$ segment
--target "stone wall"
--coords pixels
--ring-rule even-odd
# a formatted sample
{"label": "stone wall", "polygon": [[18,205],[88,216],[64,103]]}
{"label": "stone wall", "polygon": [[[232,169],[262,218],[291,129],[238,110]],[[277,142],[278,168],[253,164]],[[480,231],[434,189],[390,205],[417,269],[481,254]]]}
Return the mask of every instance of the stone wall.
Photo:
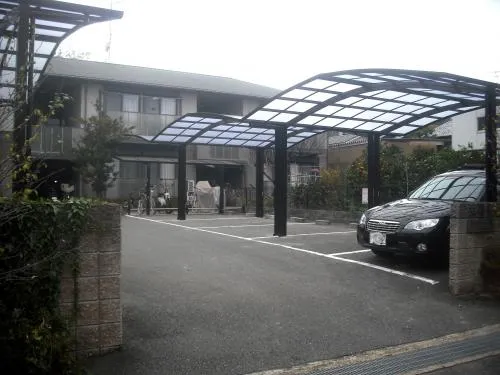
{"label": "stone wall", "polygon": [[496,269],[500,264],[500,219],[497,215],[499,205],[492,203],[454,203],[452,207],[450,227],[450,261],[449,286],[452,294],[459,295],[475,293],[492,292],[500,285],[500,269]]}
{"label": "stone wall", "polygon": [[313,221],[318,220],[327,220],[331,222],[347,223],[358,222],[361,216],[362,212],[332,211],[334,210],[319,210],[301,209],[290,208],[288,211],[288,217],[298,217]]}
{"label": "stone wall", "polygon": [[72,316],[74,309],[75,286],[77,289],[77,309],[76,324],[72,324],[77,354],[83,356],[103,354],[118,349],[122,343],[122,314],[120,294],[121,250],[120,206],[112,204],[104,204],[92,208],[89,213],[90,219],[79,246],[80,271],[79,276],[75,281],[72,275],[71,265],[67,265],[61,283],[61,309],[68,317]]}

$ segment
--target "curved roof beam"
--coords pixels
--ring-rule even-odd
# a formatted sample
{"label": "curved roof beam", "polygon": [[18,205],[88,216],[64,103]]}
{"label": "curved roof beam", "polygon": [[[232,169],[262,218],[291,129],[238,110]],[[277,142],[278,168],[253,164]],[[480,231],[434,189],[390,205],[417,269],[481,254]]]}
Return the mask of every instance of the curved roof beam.
{"label": "curved roof beam", "polygon": [[[0,67],[0,100],[7,100],[12,97],[16,83],[16,63],[14,57],[18,55],[19,40],[24,40],[29,44],[32,37],[32,48],[24,46],[31,57],[31,64],[33,64],[33,82],[35,86],[40,76],[45,70],[60,43],[71,34],[85,26],[95,23],[119,19],[123,16],[123,12],[119,11],[52,0],[0,0],[0,54],[2,63]],[[28,34],[18,27],[22,20],[29,23]]]}
{"label": "curved roof beam", "polygon": [[358,69],[317,75],[294,86],[273,97],[269,102],[258,108],[242,119],[257,125],[289,126],[293,124],[311,129],[337,130],[359,134],[366,134],[372,132],[383,135],[404,135],[462,113],[472,111],[485,106],[486,91],[490,87],[494,87],[498,103],[500,103],[500,85],[494,83],[446,73],[391,69]]}

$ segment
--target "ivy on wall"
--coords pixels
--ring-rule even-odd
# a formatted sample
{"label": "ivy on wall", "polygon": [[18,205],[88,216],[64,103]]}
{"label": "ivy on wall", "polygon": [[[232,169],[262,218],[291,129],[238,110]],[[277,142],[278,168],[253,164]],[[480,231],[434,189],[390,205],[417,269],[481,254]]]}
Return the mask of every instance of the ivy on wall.
{"label": "ivy on wall", "polygon": [[0,201],[0,373],[39,374],[75,374],[75,364],[71,351],[73,337],[70,333],[69,328],[59,309],[60,283],[63,268],[69,264],[72,268],[74,278],[78,275],[78,254],[76,250],[82,231],[86,224],[91,203],[86,200],[74,200],[65,202],[13,200],[4,199]]}

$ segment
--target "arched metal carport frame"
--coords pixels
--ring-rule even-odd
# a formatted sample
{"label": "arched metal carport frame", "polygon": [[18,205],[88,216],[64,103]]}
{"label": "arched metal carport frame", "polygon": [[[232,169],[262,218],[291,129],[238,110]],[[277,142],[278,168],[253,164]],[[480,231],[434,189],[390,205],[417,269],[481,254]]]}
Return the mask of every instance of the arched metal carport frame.
{"label": "arched metal carport frame", "polygon": [[[497,201],[497,186],[496,173],[497,159],[496,106],[500,104],[500,84],[447,73],[409,70],[383,69],[359,69],[317,75],[285,90],[243,118],[202,113],[188,114],[171,123],[156,136],[146,138],[153,142],[165,142],[179,144],[179,192],[185,191],[185,144],[195,144],[249,147],[257,149],[257,216],[263,216],[263,149],[275,147],[275,191],[274,196],[275,226],[274,235],[286,236],[287,202],[287,148],[325,131],[336,130],[367,136],[368,140],[368,173],[369,207],[379,204],[380,169],[379,164],[380,137],[386,136],[401,137],[448,118],[485,107],[486,167],[486,196],[488,201]],[[184,202],[179,202],[179,220],[185,219]]]}
{"label": "arched metal carport frame", "polygon": [[[83,27],[95,23],[119,19],[123,16],[123,12],[119,11],[52,0],[0,0],[0,105],[11,110],[14,118],[13,131],[13,149],[15,154],[30,156],[29,141],[32,135],[33,96],[40,78],[60,43],[71,34]],[[13,173],[13,191],[23,190],[24,182],[20,173]],[[5,122],[6,111],[2,111],[2,116]]]}
{"label": "arched metal carport frame", "polygon": [[[170,124],[150,141],[179,144],[179,191],[185,191],[186,144],[192,144],[250,147],[257,149],[257,216],[263,216],[263,149],[275,147],[275,235],[286,236],[287,182],[287,148],[324,131],[337,130],[368,136],[369,182],[369,206],[378,205],[380,180],[379,171],[379,140],[381,136],[402,136],[447,118],[485,107],[485,117],[487,201],[497,201],[496,178],[497,150],[495,116],[496,107],[500,102],[500,84],[446,73],[406,70],[378,69],[360,69],[317,75],[285,90],[243,118],[219,115],[189,114]],[[122,18],[123,12],[50,0],[0,0],[0,102],[15,109],[14,130],[14,148],[16,152],[30,154],[25,141],[31,137],[30,121],[26,120],[31,108],[36,84],[60,42],[73,32],[88,24]],[[179,219],[185,219],[185,206],[179,203]],[[14,181],[13,190],[22,189],[22,182]]]}

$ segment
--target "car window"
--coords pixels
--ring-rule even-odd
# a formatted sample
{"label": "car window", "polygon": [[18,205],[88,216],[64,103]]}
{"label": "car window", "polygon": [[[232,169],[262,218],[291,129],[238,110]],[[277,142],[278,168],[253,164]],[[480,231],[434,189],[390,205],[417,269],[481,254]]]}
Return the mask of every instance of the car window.
{"label": "car window", "polygon": [[444,179],[440,177],[436,177],[436,178],[430,180],[420,187],[413,192],[410,196],[410,198],[417,198],[421,197],[426,196],[435,188],[437,184],[443,180]]}
{"label": "car window", "polygon": [[430,180],[417,189],[415,192],[410,195],[410,198],[417,199],[438,199],[449,200],[472,201],[478,201],[484,192],[485,184],[485,177],[457,176],[446,176],[444,177],[437,177]]}

